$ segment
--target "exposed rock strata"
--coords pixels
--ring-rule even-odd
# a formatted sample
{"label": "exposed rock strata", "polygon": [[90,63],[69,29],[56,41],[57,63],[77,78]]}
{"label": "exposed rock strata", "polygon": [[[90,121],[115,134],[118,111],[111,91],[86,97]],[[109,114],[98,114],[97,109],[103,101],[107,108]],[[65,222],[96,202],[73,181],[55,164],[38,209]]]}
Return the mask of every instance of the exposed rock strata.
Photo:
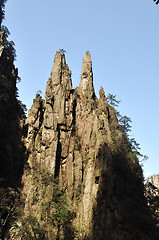
{"label": "exposed rock strata", "polygon": [[[42,215],[42,206],[49,196],[53,194],[49,185],[46,187],[35,185],[34,172],[44,169],[49,171],[52,175],[54,179],[58,177],[60,187],[65,190],[69,203],[71,209],[77,213],[72,224],[78,229],[78,238],[73,239],[98,239],[116,240],[157,239],[157,234],[148,219],[150,218],[143,194],[142,171],[137,159],[131,151],[128,139],[125,134],[120,131],[114,108],[108,105],[103,88],[101,88],[99,101],[96,96],[93,85],[93,78],[91,57],[88,51],[83,59],[80,85],[76,89],[72,89],[71,72],[66,63],[65,56],[59,52],[56,52],[54,63],[46,88],[45,100],[41,99],[40,95],[36,95],[26,121],[28,132],[26,140],[26,146],[28,153],[28,157],[27,168],[23,177],[25,199],[24,200],[24,214],[27,218],[28,215],[38,216],[39,222]],[[64,235],[62,239],[69,239]]]}

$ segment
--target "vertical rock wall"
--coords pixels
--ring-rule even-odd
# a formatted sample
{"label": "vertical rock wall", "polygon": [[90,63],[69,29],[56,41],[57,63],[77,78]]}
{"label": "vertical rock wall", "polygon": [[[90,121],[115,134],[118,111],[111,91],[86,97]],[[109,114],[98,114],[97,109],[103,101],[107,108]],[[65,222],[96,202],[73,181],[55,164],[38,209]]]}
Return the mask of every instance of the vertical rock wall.
{"label": "vertical rock wall", "polygon": [[59,52],[56,52],[54,63],[46,88],[45,101],[37,94],[29,111],[26,123],[28,130],[26,141],[26,146],[28,154],[28,159],[26,169],[23,178],[24,187],[23,192],[25,196],[24,201],[24,213],[27,217],[29,214],[40,217],[42,209],[43,200],[48,198],[48,196],[54,194],[50,187],[34,186],[34,172],[44,169],[52,173],[53,179],[58,178],[60,187],[66,192],[70,208],[77,213],[73,221],[73,225],[78,229],[78,237],[74,239],[105,239],[109,240],[157,239],[154,231],[154,236],[151,235],[151,225],[147,219],[150,219],[143,194],[142,171],[137,159],[132,153],[128,139],[124,133],[120,131],[114,108],[108,105],[103,88],[100,89],[100,100],[96,97],[93,85],[93,78],[91,56],[87,51],[83,61],[80,86],[72,90],[71,72],[66,63],[65,56]]}

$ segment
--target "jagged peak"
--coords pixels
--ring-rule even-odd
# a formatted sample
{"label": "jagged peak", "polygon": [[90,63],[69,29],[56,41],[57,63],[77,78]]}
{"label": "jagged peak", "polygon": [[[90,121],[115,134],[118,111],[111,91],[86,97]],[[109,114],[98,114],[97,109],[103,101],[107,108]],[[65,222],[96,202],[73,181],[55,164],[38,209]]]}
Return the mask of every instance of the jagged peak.
{"label": "jagged peak", "polygon": [[[71,71],[66,63],[65,54],[63,53],[62,55],[60,51],[56,51],[56,54],[55,54],[53,67],[51,73],[51,77],[52,85],[55,86],[60,85],[58,84],[63,84],[71,90],[72,89],[71,72]],[[64,75],[64,79],[63,77]],[[68,77],[69,75],[69,79]]]}
{"label": "jagged peak", "polygon": [[56,54],[55,54],[53,67],[51,73],[51,77],[52,83],[53,85],[57,85],[60,84],[61,80],[61,76],[62,62],[62,57],[60,51],[56,51]]}
{"label": "jagged peak", "polygon": [[106,98],[104,90],[102,86],[101,87],[99,91],[100,99],[104,100],[107,104],[107,98]]}
{"label": "jagged peak", "polygon": [[93,80],[92,63],[91,56],[89,51],[87,51],[85,56],[84,56],[82,60],[82,64],[81,79],[80,86],[79,86],[82,92],[82,94],[85,98],[85,96],[90,99],[95,96],[95,93],[93,84]]}
{"label": "jagged peak", "polygon": [[[88,73],[92,73],[92,64],[91,56],[89,51],[86,51],[86,55],[83,57],[82,62],[83,64],[82,65],[81,77],[85,77],[86,76],[82,76],[83,74],[83,73],[87,72]],[[92,76],[93,74],[90,75]]]}

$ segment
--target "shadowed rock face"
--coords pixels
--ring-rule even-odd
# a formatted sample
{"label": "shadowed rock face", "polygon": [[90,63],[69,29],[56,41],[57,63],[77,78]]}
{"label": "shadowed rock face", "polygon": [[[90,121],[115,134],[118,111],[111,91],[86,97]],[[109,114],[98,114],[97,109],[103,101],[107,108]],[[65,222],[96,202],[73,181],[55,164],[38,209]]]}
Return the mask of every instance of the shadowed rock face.
{"label": "shadowed rock face", "polygon": [[[34,169],[44,169],[50,172],[54,179],[58,178],[60,187],[66,192],[70,208],[77,213],[72,223],[78,231],[78,239],[85,239],[130,240],[144,240],[157,239],[157,235],[156,230],[151,221],[146,204],[143,192],[142,171],[137,159],[132,153],[130,147],[128,139],[124,133],[120,131],[114,108],[108,105],[103,88],[100,91],[100,99],[96,99],[93,83],[92,63],[90,53],[86,52],[83,62],[80,85],[76,89],[72,89],[71,72],[66,63],[65,56],[59,52],[56,52],[54,63],[49,80],[46,87],[45,100],[42,99],[40,95],[36,95],[26,121],[28,129],[26,141],[26,146],[28,153],[27,169],[25,171],[23,178],[25,199],[24,216],[28,216],[30,213],[40,219],[42,212],[41,206],[48,197],[48,189],[42,185],[35,186],[35,182]],[[38,196],[35,202],[35,196],[38,192]]]}
{"label": "shadowed rock face", "polygon": [[[0,25],[0,186],[14,186],[19,179],[20,173],[22,173],[23,165],[23,145],[21,141],[22,134],[22,130],[24,119],[24,113],[17,98],[18,94],[16,84],[18,77],[18,69],[14,65],[14,53],[13,55],[14,50],[12,45],[8,41],[4,30],[2,31]],[[1,2],[0,8],[2,12],[1,6]]]}
{"label": "shadowed rock face", "polygon": [[8,231],[13,223],[16,217],[19,198],[19,188],[21,185],[21,177],[23,172],[24,162],[24,156],[25,150],[24,145],[22,140],[24,132],[23,133],[23,128],[25,120],[25,115],[23,110],[24,106],[17,98],[18,96],[18,91],[16,85],[18,79],[18,69],[14,66],[15,51],[13,42],[8,41],[8,32],[7,28],[1,26],[1,23],[4,16],[4,6],[5,0],[1,0],[0,3],[0,240],[9,239]]}

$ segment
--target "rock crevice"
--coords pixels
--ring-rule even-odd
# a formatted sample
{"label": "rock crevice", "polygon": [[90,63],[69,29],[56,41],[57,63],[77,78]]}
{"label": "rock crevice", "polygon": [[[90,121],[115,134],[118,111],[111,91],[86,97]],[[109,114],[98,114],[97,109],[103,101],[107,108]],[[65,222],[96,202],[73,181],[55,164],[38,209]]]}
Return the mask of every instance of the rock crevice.
{"label": "rock crevice", "polygon": [[[143,193],[142,172],[140,165],[133,157],[131,150],[127,147],[129,144],[128,140],[120,130],[114,108],[108,104],[103,88],[101,86],[99,101],[96,97],[93,84],[93,80],[92,63],[90,53],[86,52],[83,62],[81,74],[81,81],[79,87],[72,89],[71,71],[67,65],[64,54],[56,52],[54,63],[49,80],[46,87],[45,100],[43,100],[37,95],[29,112],[26,122],[28,126],[28,134],[26,140],[26,145],[28,152],[28,163],[32,171],[35,165],[40,169],[45,169],[52,175],[52,179],[58,179],[60,188],[66,193],[70,208],[76,212],[76,216],[72,222],[77,231],[78,239],[94,239],[123,240],[127,239],[131,240],[140,238],[141,240],[156,239],[151,237],[151,230],[148,234],[140,225],[144,217],[148,216],[148,211]],[[32,202],[32,194],[34,194],[33,174],[27,179],[25,173],[23,179],[26,197],[24,211],[27,217],[32,208],[32,214],[37,216],[37,211],[40,220],[41,206],[47,198],[47,188],[38,186],[38,197],[36,202]],[[131,214],[131,209],[135,209],[135,214]],[[147,227],[149,222],[144,221]]]}

